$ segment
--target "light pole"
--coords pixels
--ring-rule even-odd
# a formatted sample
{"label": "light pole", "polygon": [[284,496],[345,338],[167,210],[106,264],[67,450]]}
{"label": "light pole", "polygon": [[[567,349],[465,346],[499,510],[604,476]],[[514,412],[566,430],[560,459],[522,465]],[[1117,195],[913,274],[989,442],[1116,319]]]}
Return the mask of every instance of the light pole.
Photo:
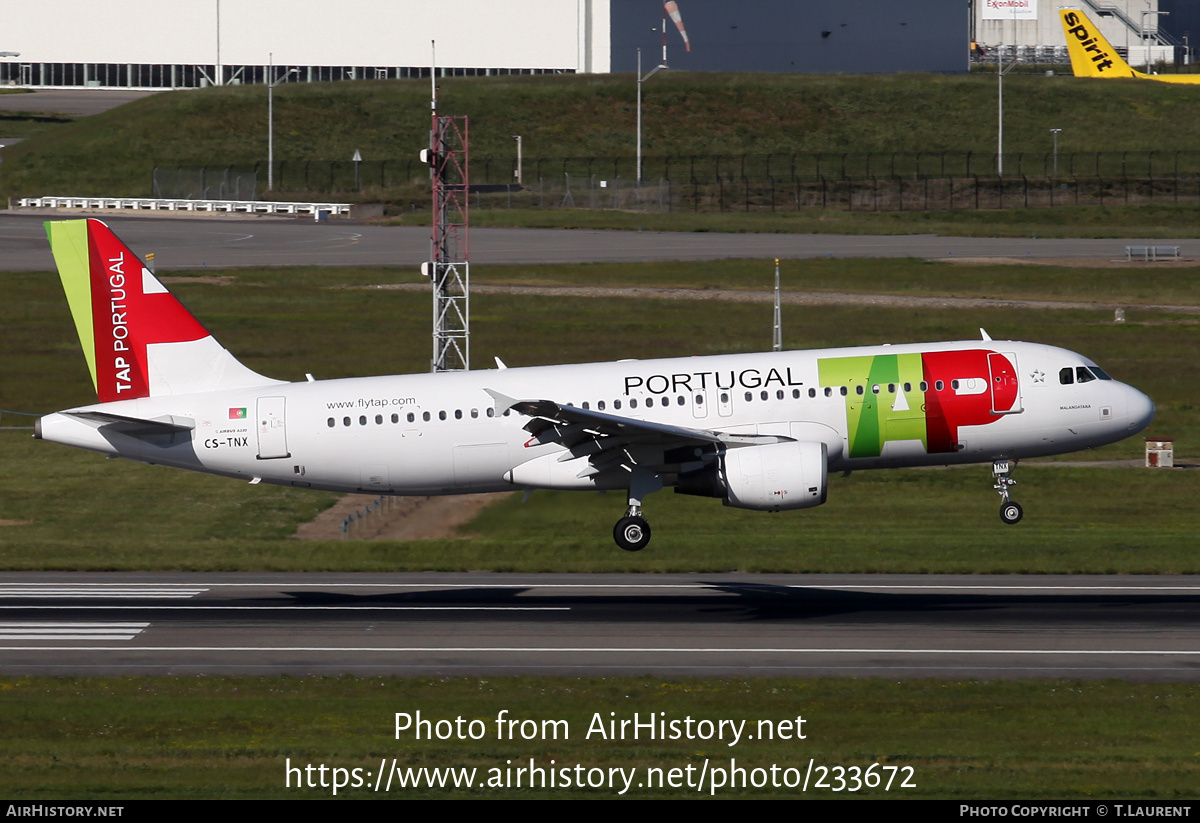
{"label": "light pole", "polygon": [[1058,169],[1058,136],[1062,130],[1061,128],[1052,128],[1050,130],[1053,140],[1053,176],[1056,180]]}
{"label": "light pole", "polygon": [[[1162,16],[1169,16],[1169,12],[1154,10],[1141,11],[1141,23],[1143,44],[1145,51],[1145,74],[1152,74],[1151,49],[1150,45],[1151,39],[1151,30],[1146,26],[1146,17],[1155,15]],[[1158,20],[1156,16],[1154,32],[1158,30]],[[1149,0],[1147,0],[1147,6],[1150,6]]]}
{"label": "light pole", "polygon": [[998,45],[997,49],[998,91],[998,129],[997,174],[999,178],[1003,178],[1003,78],[1017,63],[1015,55],[1013,62],[1006,68],[1002,67],[1001,49]]}
{"label": "light pole", "polygon": [[273,66],[273,53],[269,53],[269,63],[267,79],[268,95],[268,176],[267,191],[273,191],[273,89],[293,74],[298,73],[298,69],[292,68],[281,77],[275,80]]}
{"label": "light pole", "polygon": [[641,73],[641,49],[637,48],[637,135],[636,182],[640,186],[642,179],[642,83],[659,71],[669,68],[665,63],[661,63],[644,76]]}

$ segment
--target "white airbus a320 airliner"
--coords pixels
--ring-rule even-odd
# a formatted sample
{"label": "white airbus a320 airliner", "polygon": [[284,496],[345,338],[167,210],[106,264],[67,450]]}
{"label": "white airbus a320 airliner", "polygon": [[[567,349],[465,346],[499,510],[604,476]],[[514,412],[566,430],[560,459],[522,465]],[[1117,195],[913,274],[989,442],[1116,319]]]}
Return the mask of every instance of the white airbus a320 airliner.
{"label": "white airbus a320 airliner", "polygon": [[767,511],[810,508],[825,502],[828,471],[991,462],[1004,522],[1018,523],[1023,509],[1009,497],[1017,459],[1070,452],[1118,441],[1145,428],[1155,413],[1150,399],[1077,353],[1041,344],[990,340],[862,347],[290,382],[263,377],[244,366],[216,341],[100,220],[75,220],[45,224],[99,401],[45,416],[37,421],[36,437],[110,455],[246,480],[335,491],[404,495],[454,494],[522,489],[627,490],[629,507],[613,531],[620,548],[640,551],[651,537],[641,506],[647,495],[670,485],[679,493],[715,497],[730,506]]}

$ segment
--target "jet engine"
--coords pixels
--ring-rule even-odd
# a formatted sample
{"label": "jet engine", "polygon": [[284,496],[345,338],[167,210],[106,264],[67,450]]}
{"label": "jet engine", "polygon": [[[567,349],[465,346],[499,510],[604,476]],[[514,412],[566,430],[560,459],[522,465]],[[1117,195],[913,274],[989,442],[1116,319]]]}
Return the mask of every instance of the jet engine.
{"label": "jet engine", "polygon": [[827,447],[823,442],[789,442],[730,449],[715,462],[698,470],[680,473],[675,489],[677,493],[722,498],[725,505],[745,509],[775,511],[814,507],[825,503],[827,491]]}

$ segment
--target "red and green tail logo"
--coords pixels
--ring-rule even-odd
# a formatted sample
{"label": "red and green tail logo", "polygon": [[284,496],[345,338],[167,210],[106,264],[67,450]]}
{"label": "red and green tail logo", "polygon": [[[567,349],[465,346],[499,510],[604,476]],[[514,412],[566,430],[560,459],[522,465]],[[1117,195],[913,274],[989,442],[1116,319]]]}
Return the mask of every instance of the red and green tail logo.
{"label": "red and green tail logo", "polygon": [[203,326],[170,294],[133,253],[99,220],[91,219],[45,223],[50,243],[99,400],[105,402],[150,396],[152,379],[148,354],[149,345],[190,342],[210,336]]}

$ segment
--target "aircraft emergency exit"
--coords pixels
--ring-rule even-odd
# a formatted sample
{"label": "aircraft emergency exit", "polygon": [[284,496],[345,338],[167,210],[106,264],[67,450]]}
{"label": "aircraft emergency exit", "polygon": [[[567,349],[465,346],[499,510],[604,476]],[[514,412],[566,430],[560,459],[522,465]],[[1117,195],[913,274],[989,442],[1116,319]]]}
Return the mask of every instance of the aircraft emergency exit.
{"label": "aircraft emergency exit", "polygon": [[258,482],[335,491],[403,495],[453,494],[521,489],[623,490],[628,507],[613,531],[619,547],[635,552],[648,544],[651,530],[641,511],[645,497],[663,488],[720,499],[728,506],[767,511],[811,508],[825,503],[829,471],[991,462],[1004,522],[1018,523],[1023,510],[1010,496],[1014,463],[1021,458],[1064,453],[1115,442],[1142,430],[1154,416],[1154,406],[1144,394],[1111,378],[1091,360],[1061,348],[1030,343],[990,340],[759,353],[342,379],[287,383],[259,375],[234,359],[102,222],[91,218],[45,224],[99,402],[43,416],[36,423],[36,437],[114,456]]}
{"label": "aircraft emergency exit", "polygon": [[1075,77],[1129,78],[1146,79],[1169,83],[1192,84],[1200,83],[1200,75],[1190,74],[1149,74],[1135,70],[1123,59],[1095,25],[1084,13],[1077,9],[1059,9],[1073,72]]}

